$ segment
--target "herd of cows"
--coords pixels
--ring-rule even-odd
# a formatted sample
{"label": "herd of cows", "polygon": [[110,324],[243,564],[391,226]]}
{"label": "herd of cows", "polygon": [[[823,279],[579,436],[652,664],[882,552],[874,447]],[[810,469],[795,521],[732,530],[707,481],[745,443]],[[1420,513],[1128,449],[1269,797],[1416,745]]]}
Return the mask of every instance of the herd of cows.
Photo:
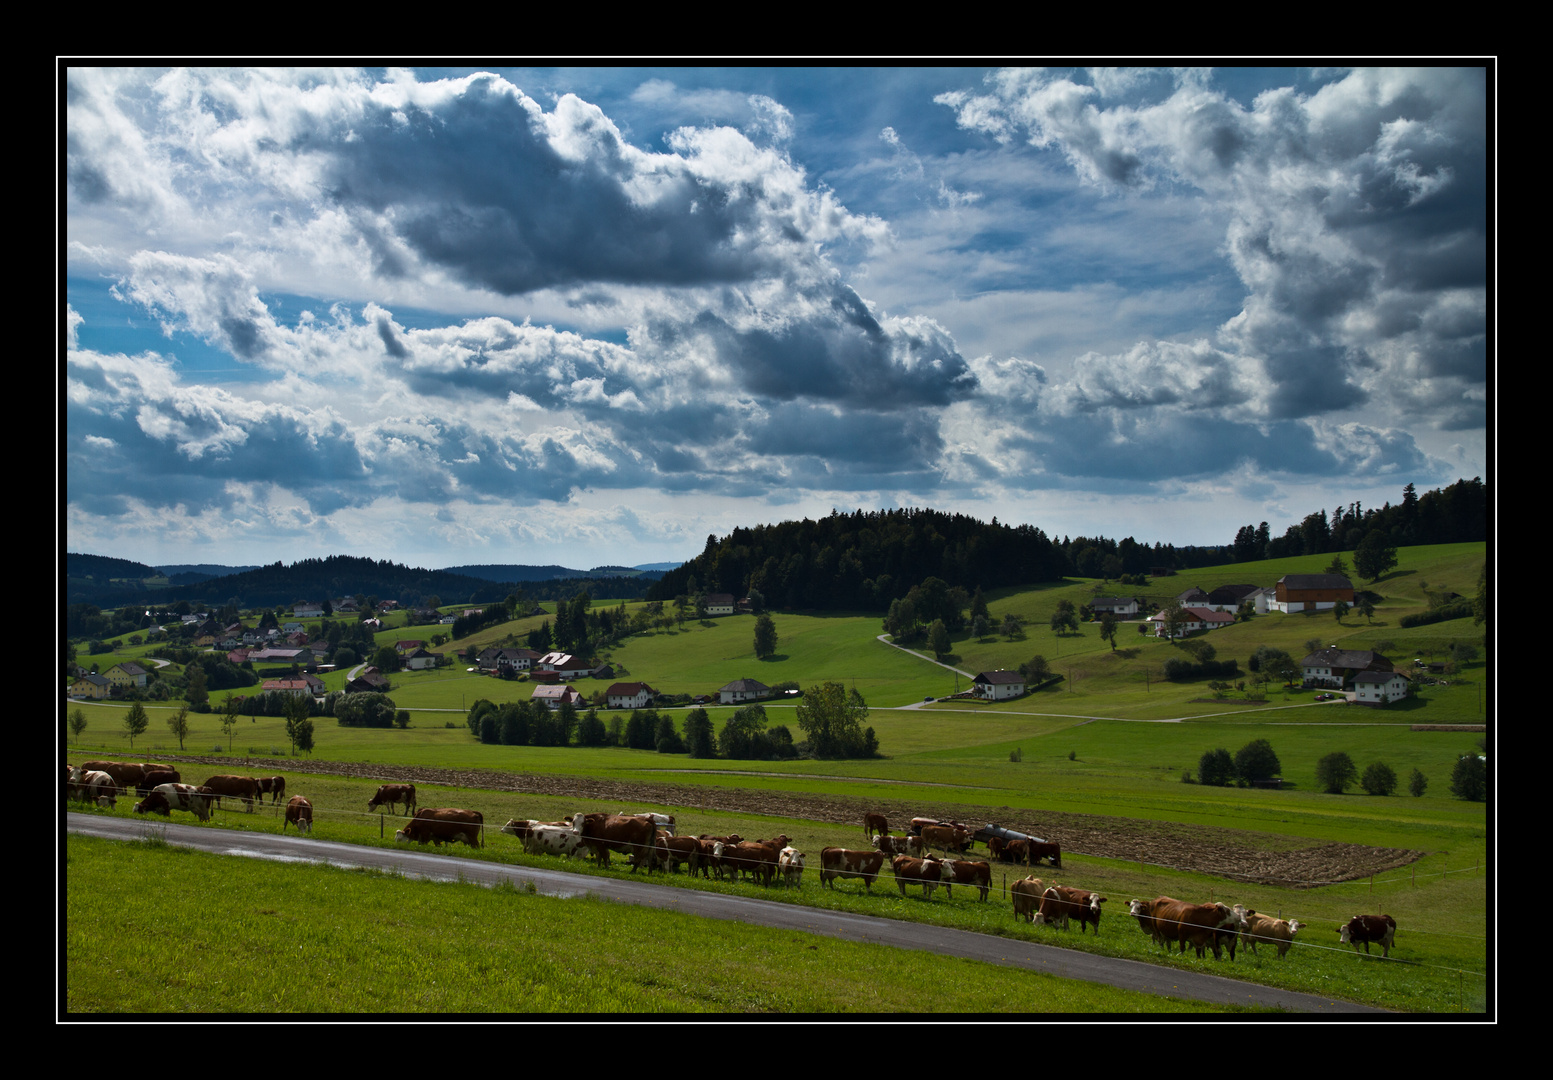
{"label": "herd of cows", "polygon": [[[578,857],[585,852],[607,867],[611,852],[624,854],[630,866],[674,872],[683,864],[690,876],[800,886],[807,859],[784,835],[750,842],[737,835],[686,837],[676,836],[674,816],[654,813],[577,813],[564,821],[510,820],[499,831],[519,839],[527,853]],[[915,817],[906,835],[892,836],[883,814],[869,813],[863,823],[871,849],[823,848],[819,860],[820,885],[835,889],[835,879],[861,879],[870,893],[887,859],[902,896],[909,886],[920,886],[926,899],[941,885],[950,898],[955,885],[975,888],[984,902],[991,888],[990,862],[955,858],[983,840],[992,859],[1035,866],[1042,859],[1061,867],[1061,845],[990,825],[977,829],[958,823]],[[139,799],[133,812],[169,815],[173,809],[206,821],[224,798],[237,800],[250,812],[268,795],[275,806],[285,794],[285,778],[216,775],[197,786],[182,783],[178,770],[159,764],[91,761],[66,769],[66,797],[107,807],[132,791]],[[1232,961],[1240,944],[1256,952],[1257,942],[1274,945],[1281,960],[1305,924],[1262,915],[1239,904],[1193,904],[1162,896],[1152,900],[1129,900],[1129,912],[1154,942],[1184,953],[1190,944],[1200,959],[1210,947],[1218,960],[1226,946]],[[478,810],[418,807],[413,783],[380,785],[367,811],[404,808],[405,825],[394,834],[396,842],[483,845],[484,817]],[[1092,925],[1097,936],[1105,897],[1076,887],[1045,884],[1033,874],[1010,885],[1014,919],[1065,929],[1077,921],[1081,935]],[[1337,930],[1340,944],[1380,946],[1388,959],[1397,924],[1390,915],[1357,915]],[[285,804],[283,829],[295,825],[300,833],[311,833],[314,809],[305,797],[295,794]]]}

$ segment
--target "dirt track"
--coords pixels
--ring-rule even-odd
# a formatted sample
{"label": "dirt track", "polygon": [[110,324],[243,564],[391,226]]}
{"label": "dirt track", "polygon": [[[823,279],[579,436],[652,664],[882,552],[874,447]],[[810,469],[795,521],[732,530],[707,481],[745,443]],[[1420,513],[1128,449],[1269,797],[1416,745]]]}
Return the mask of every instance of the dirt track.
{"label": "dirt track", "polygon": [[301,762],[286,758],[223,759],[161,755],[164,760],[221,765],[259,772],[317,773],[392,781],[404,781],[588,799],[639,805],[681,806],[859,826],[865,809],[885,813],[898,833],[913,816],[928,816],[980,826],[990,817],[997,824],[1062,844],[1062,851],[1207,874],[1232,880],[1296,887],[1311,887],[1364,877],[1403,866],[1423,856],[1424,852],[1333,843],[1314,844],[1285,836],[1214,827],[1082,814],[1042,813],[1037,817],[1012,809],[989,813],[986,808],[947,803],[862,802],[845,798],[666,783],[605,781],[581,777],[526,775],[480,770],[372,766],[337,762]]}

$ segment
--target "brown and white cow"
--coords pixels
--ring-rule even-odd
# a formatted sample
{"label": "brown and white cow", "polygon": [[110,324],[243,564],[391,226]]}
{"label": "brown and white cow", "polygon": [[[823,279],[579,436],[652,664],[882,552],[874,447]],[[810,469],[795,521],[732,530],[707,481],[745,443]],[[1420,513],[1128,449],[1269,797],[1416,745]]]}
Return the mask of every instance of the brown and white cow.
{"label": "brown and white cow", "polygon": [[771,840],[750,842],[746,841],[731,845],[723,845],[720,857],[724,865],[736,873],[744,873],[765,886],[769,886],[776,876],[781,852],[789,843],[789,838],[784,834]]}
{"label": "brown and white cow", "polygon": [[865,836],[871,840],[876,835],[888,835],[889,831],[888,821],[884,814],[873,812],[865,812],[864,819]]}
{"label": "brown and white cow", "polygon": [[309,800],[302,796],[298,795],[290,798],[284,812],[283,833],[288,825],[295,824],[300,834],[310,834],[313,820],[313,809]]}
{"label": "brown and white cow", "polygon": [[271,805],[276,805],[284,795],[286,783],[284,776],[256,777],[259,793],[259,802],[263,803],[263,796],[267,794],[271,796]]}
{"label": "brown and white cow", "polygon": [[1240,936],[1242,945],[1256,954],[1258,942],[1275,944],[1280,959],[1284,958],[1289,949],[1295,935],[1306,925],[1294,920],[1286,920],[1269,917],[1237,904],[1233,907],[1246,921]]}
{"label": "brown and white cow", "polygon": [[634,812],[620,811],[617,816],[628,817],[644,817],[652,820],[656,828],[669,836],[676,836],[675,819],[673,815],[650,812]]}
{"label": "brown and white cow", "polygon": [[132,808],[137,813],[153,812],[170,817],[170,811],[175,809],[192,813],[202,822],[209,820],[213,797],[188,784],[175,783],[160,785],[154,789],[140,802]]}
{"label": "brown and white cow", "polygon": [[392,811],[397,804],[401,803],[405,804],[405,816],[410,816],[417,807],[415,786],[412,782],[407,784],[386,784],[380,786],[367,808],[369,813],[381,806],[386,806]]}
{"label": "brown and white cow", "polygon": [[116,805],[116,798],[118,790],[115,779],[107,772],[96,770],[90,770],[82,766],[71,770],[66,789],[67,797],[94,803],[105,808]]}
{"label": "brown and white cow", "polygon": [[221,797],[236,798],[240,799],[246,811],[252,812],[259,793],[258,781],[251,777],[227,774],[211,776],[200,788],[202,792],[215,796],[215,805],[219,810]]}
{"label": "brown and white cow", "polygon": [[889,856],[904,855],[920,858],[925,856],[926,848],[922,836],[899,836],[879,835],[875,842],[878,850]]}
{"label": "brown and white cow", "polygon": [[792,847],[784,847],[779,855],[778,865],[779,871],[785,884],[800,887],[802,874],[805,867],[805,857],[803,853]]}
{"label": "brown and white cow", "polygon": [[144,776],[144,766],[138,763],[128,763],[109,761],[88,761],[81,766],[84,770],[103,772],[111,776],[120,792],[126,794],[138,787]]}
{"label": "brown and white cow", "polygon": [[1182,955],[1188,943],[1193,946],[1199,958],[1203,957],[1205,949],[1211,946],[1216,960],[1222,959],[1221,942],[1228,941],[1231,949],[1231,960],[1244,921],[1238,913],[1224,903],[1192,904],[1161,897],[1153,902],[1151,913],[1157,937],[1161,940],[1178,943]]}
{"label": "brown and white cow", "polygon": [[971,845],[971,834],[962,828],[952,825],[933,825],[923,825],[919,834],[926,848],[958,853],[963,852]]}
{"label": "brown and white cow", "polygon": [[948,872],[944,863],[935,859],[917,859],[906,856],[896,856],[891,864],[900,893],[904,896],[908,884],[922,886],[924,898],[930,898],[933,891]]}
{"label": "brown and white cow", "polygon": [[463,842],[472,847],[482,847],[481,835],[483,824],[482,812],[453,808],[424,808],[417,811],[395,835],[395,840],[400,842],[433,843],[439,845],[444,843]]}
{"label": "brown and white cow", "polygon": [[1352,944],[1357,954],[1360,942],[1364,944],[1366,954],[1370,953],[1370,942],[1381,944],[1384,957],[1389,957],[1389,949],[1394,942],[1396,923],[1393,917],[1383,914],[1381,915],[1356,915],[1349,922],[1339,929],[1340,944]]}
{"label": "brown and white cow", "polygon": [[979,898],[982,902],[987,900],[990,888],[990,863],[983,861],[962,861],[944,861],[944,883],[946,894],[952,898],[952,885],[957,884],[974,887],[979,890]]}
{"label": "brown and white cow", "polygon": [[1046,858],[1053,867],[1061,868],[1061,852],[1059,843],[1029,839],[1027,853],[1028,862],[1032,865],[1037,864],[1041,858]]}
{"label": "brown and white cow", "polygon": [[577,855],[583,847],[581,821],[583,814],[574,815],[573,822],[567,826],[543,823],[532,823],[523,838],[524,851],[531,854],[548,854],[563,855],[569,858]]}
{"label": "brown and white cow", "polygon": [[632,867],[633,874],[639,865],[645,864],[650,872],[655,868],[657,861],[655,846],[656,825],[649,817],[630,815],[613,815],[601,813],[583,814],[582,839],[588,845],[601,865],[608,865],[610,850],[637,857]]}
{"label": "brown and white cow", "polygon": [[1010,889],[1015,919],[1023,918],[1033,923],[1044,889],[1041,879],[1031,876],[1011,883]]}
{"label": "brown and white cow", "polygon": [[833,880],[838,877],[863,879],[868,891],[880,874],[885,856],[881,851],[861,851],[827,847],[821,851],[820,882],[834,889]]}
{"label": "brown and white cow", "polygon": [[1060,925],[1066,930],[1070,920],[1078,920],[1082,933],[1090,924],[1094,925],[1097,936],[1101,913],[1100,906],[1107,898],[1086,890],[1054,885],[1043,892],[1039,910],[1033,920],[1038,925]]}

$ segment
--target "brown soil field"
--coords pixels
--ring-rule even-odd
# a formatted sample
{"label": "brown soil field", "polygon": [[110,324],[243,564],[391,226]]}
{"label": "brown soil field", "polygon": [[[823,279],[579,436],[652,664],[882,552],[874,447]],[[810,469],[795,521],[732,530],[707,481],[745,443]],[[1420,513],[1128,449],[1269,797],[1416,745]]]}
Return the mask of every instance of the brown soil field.
{"label": "brown soil field", "polygon": [[[1313,841],[1234,829],[1094,815],[1045,812],[1034,818],[1028,812],[1005,808],[995,824],[1060,844],[1065,853],[1099,857],[1216,876],[1229,880],[1290,887],[1313,887],[1360,878],[1404,866],[1422,857],[1425,852]],[[637,807],[683,807],[857,826],[861,843],[863,813],[883,812],[899,834],[912,817],[931,817],[978,826],[986,823],[986,809],[948,803],[905,804],[882,799],[868,803],[839,797],[649,782],[615,782],[583,777],[515,774],[485,770],[395,767],[389,775],[383,767],[341,762],[301,762],[285,758],[224,759],[161,755],[163,760],[220,765],[256,774],[317,773],[393,782],[411,782],[595,800]]]}

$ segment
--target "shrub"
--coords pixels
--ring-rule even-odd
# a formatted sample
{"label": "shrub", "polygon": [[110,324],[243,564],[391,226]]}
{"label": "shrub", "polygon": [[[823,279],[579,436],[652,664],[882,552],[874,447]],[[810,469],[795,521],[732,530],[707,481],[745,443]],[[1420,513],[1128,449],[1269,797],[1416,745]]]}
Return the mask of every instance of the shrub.
{"label": "shrub", "polygon": [[1398,782],[1395,772],[1387,764],[1376,762],[1367,767],[1360,781],[1361,785],[1366,792],[1372,795],[1389,796],[1396,789]]}
{"label": "shrub", "polygon": [[1240,779],[1253,783],[1268,780],[1281,774],[1281,765],[1277,756],[1267,739],[1257,739],[1247,744],[1236,753],[1234,760],[1234,772]]}
{"label": "shrub", "polygon": [[1021,748],[1017,747],[1010,751],[1009,758],[1010,762],[1022,762],[1023,757]]}
{"label": "shrub", "polygon": [[1225,786],[1234,779],[1235,772],[1233,759],[1227,750],[1223,748],[1205,752],[1199,762],[1198,775],[1200,784],[1213,786]]}
{"label": "shrub", "polygon": [[1485,760],[1474,753],[1460,756],[1453,768],[1451,790],[1456,797],[1472,801],[1486,801],[1487,787],[1487,769]]}
{"label": "shrub", "polygon": [[1409,780],[1409,793],[1415,797],[1421,797],[1425,793],[1428,783],[1427,777],[1419,770],[1415,768],[1412,771]]}
{"label": "shrub", "polygon": [[1316,768],[1316,778],[1323,791],[1327,793],[1342,794],[1347,786],[1351,785],[1357,778],[1358,772],[1349,755],[1342,752],[1334,752],[1320,759]]}

